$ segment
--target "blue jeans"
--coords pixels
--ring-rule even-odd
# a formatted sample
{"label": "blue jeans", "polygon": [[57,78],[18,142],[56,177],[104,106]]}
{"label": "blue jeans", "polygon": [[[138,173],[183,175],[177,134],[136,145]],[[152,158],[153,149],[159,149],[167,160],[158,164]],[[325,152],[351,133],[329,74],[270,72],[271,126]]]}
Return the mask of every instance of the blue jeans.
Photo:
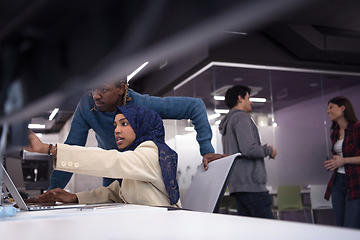
{"label": "blue jeans", "polygon": [[337,226],[342,226],[352,228],[360,228],[360,199],[353,200],[349,201],[347,192],[348,188],[347,187],[347,183],[345,174],[336,173],[335,181],[332,192],[332,199],[333,209],[335,220]]}
{"label": "blue jeans", "polygon": [[235,193],[231,193],[231,196],[234,196],[236,200],[237,212],[238,215],[242,216],[246,216],[262,218],[274,219],[271,208],[272,203],[272,199],[268,192],[237,192]]}

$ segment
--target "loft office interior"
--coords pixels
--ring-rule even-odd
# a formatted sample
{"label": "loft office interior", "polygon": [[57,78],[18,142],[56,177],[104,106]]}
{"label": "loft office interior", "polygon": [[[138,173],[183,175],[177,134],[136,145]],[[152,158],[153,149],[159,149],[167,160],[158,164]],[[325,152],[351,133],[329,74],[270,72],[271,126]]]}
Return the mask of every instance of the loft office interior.
{"label": "loft office interior", "polygon": [[[37,103],[52,99],[40,109],[25,103],[21,111],[2,116],[2,123],[23,115],[33,123],[46,122],[46,128],[36,131],[43,134],[43,142],[63,142],[66,137],[72,114],[80,97],[87,89],[101,81],[110,81],[122,74],[131,72],[144,62],[150,63],[130,81],[130,87],[140,93],[159,96],[188,96],[202,99],[207,108],[213,132],[213,145],[220,154],[222,150],[217,124],[226,109],[221,99],[227,87],[237,84],[252,86],[254,98],[259,98],[261,102],[254,102],[252,113],[259,127],[263,142],[275,145],[279,153],[276,159],[267,161],[268,185],[275,188],[284,184],[308,186],[315,184],[326,184],[330,175],[323,167],[323,163],[330,155],[329,132],[330,124],[326,115],[327,101],[335,96],[344,95],[354,103],[358,103],[359,73],[359,28],[356,23],[358,2],[350,1],[320,1],[286,11],[280,8],[277,17],[267,18],[258,17],[251,19],[258,24],[250,24],[244,16],[238,13],[238,18],[248,24],[232,24],[215,32],[200,27],[203,19],[208,23],[217,17],[215,9],[220,5],[201,6],[195,3],[193,17],[181,24],[175,20],[178,15],[173,15],[175,6],[144,4],[153,14],[154,24],[163,27],[141,28],[142,34],[132,32],[129,26],[135,26],[139,19],[130,17],[112,0],[112,9],[106,4],[99,6],[79,2],[70,7],[77,10],[78,16],[70,14],[64,19],[59,12],[50,17],[48,13],[60,9],[65,10],[69,7],[59,2],[52,6],[39,2],[37,9],[42,15],[28,17],[20,14],[23,18],[15,18],[11,11],[6,16],[13,16],[12,25],[8,26],[3,21],[2,48],[3,58],[10,59],[15,56],[21,56],[14,62],[19,63],[20,69],[9,81],[20,78],[26,87],[29,103]],[[191,123],[187,120],[175,121],[165,120],[167,141],[179,154],[178,179],[184,195],[201,160]],[[74,176],[69,188],[74,191],[89,190],[101,183],[100,179],[85,182],[86,176]],[[13,62],[2,60],[2,76],[7,77]],[[224,2],[218,15],[229,21],[235,18],[226,19],[221,13],[233,14]],[[51,110],[56,107],[60,109],[52,122],[48,120]],[[189,28],[195,32],[197,36],[175,34]],[[171,42],[166,51],[157,44]],[[136,12],[142,12],[134,5],[129,4],[129,8]],[[89,145],[96,145],[95,139],[89,138]],[[164,28],[166,22],[175,28]],[[174,35],[183,41],[169,39]],[[121,26],[114,24],[114,20],[122,22]],[[168,13],[160,10],[169,6]],[[25,107],[32,109],[32,113],[25,111]],[[355,110],[359,114],[359,107],[354,104]],[[127,47],[118,49],[119,43]],[[107,18],[101,15],[102,11],[106,12]],[[185,40],[193,41],[189,46]],[[228,5],[236,4],[229,0]],[[144,34],[147,38],[139,40]],[[80,25],[82,31],[76,31]],[[123,31],[114,31],[117,27]],[[119,11],[125,15],[119,16]],[[112,71],[117,66],[117,72]]]}

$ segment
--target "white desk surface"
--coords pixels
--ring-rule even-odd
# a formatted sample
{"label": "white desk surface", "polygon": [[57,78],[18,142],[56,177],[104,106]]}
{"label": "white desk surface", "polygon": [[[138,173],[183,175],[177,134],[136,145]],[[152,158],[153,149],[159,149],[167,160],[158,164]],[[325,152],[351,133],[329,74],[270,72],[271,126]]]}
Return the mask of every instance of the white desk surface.
{"label": "white desk surface", "polygon": [[283,221],[242,217],[229,215],[194,212],[181,210],[167,211],[161,208],[144,207],[141,211],[137,206],[132,210],[129,204],[129,211],[112,210],[98,211],[54,210],[45,212],[21,212],[14,217],[6,218],[0,218],[0,235],[2,239],[98,239],[164,239],[168,240],[177,239],[262,239],[287,239],[298,240],[323,239],[329,240],[350,239],[360,239],[360,230],[355,230],[333,227]]}
{"label": "white desk surface", "polygon": [[99,207],[87,209],[79,209],[75,208],[67,209],[45,210],[39,211],[26,211],[22,210],[11,217],[0,218],[0,230],[1,228],[2,222],[7,221],[14,221],[30,219],[52,218],[67,217],[72,217],[88,215],[96,215],[103,214],[107,212],[115,213],[135,213],[133,212],[162,211],[167,212],[167,208],[159,207],[152,207],[139,205],[123,204],[116,204],[118,205],[103,207],[99,206]]}

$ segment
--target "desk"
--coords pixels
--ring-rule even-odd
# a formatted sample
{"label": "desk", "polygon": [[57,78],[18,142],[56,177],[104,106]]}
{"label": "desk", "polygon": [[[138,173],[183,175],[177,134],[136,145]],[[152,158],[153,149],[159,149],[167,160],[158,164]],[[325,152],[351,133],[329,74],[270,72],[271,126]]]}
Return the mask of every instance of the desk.
{"label": "desk", "polygon": [[117,204],[112,206],[83,209],[72,208],[66,209],[47,210],[35,211],[26,211],[22,210],[11,217],[0,218],[0,229],[3,222],[9,221],[13,221],[35,219],[44,219],[64,217],[71,217],[84,216],[91,215],[91,216],[104,214],[105,213],[127,213],[155,211],[158,212],[160,211],[167,212],[167,208],[159,207],[152,207],[139,205],[125,204]]}
{"label": "desk", "polygon": [[187,239],[277,239],[295,239],[318,239],[337,240],[341,238],[346,239],[360,239],[360,231],[335,227],[320,226],[308,224],[273,220],[243,217],[220,214],[213,214],[178,210],[168,211],[157,208],[152,210],[148,207],[142,211],[117,211],[89,212],[82,214],[82,212],[62,214],[58,214],[63,210],[54,211],[51,217],[40,217],[28,218],[33,212],[27,212],[25,217],[6,218],[7,220],[0,221],[0,230],[2,239],[62,239],[102,239],[164,239],[168,240]]}

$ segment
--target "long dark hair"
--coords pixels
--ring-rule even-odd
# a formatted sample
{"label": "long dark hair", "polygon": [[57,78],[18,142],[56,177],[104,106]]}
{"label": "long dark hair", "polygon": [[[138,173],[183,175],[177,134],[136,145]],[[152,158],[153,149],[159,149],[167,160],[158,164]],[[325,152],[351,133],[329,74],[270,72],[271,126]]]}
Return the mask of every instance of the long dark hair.
{"label": "long dark hair", "polygon": [[[340,107],[343,106],[345,107],[344,113],[344,117],[347,121],[348,122],[354,123],[358,121],[359,121],[356,116],[354,109],[349,99],[345,97],[341,96],[337,96],[339,97],[331,98],[333,99],[329,100],[328,104],[333,103],[331,104],[335,104]],[[332,123],[331,130],[332,130],[336,127],[337,123],[338,122],[332,121]]]}

